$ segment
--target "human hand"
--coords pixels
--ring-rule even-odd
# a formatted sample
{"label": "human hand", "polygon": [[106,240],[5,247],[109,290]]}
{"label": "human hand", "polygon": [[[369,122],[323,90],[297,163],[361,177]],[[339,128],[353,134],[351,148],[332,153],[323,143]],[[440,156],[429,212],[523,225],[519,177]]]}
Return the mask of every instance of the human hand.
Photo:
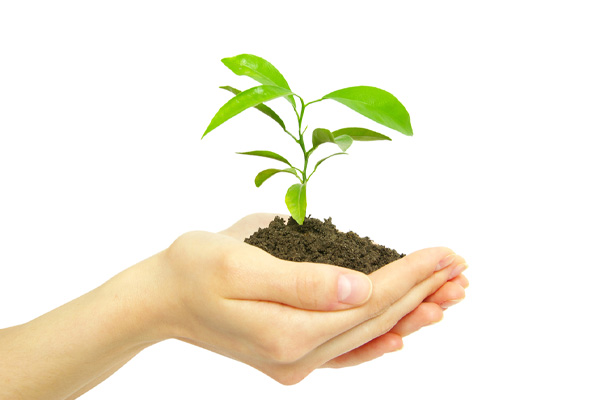
{"label": "human hand", "polygon": [[359,347],[337,357],[324,364],[322,368],[340,368],[354,366],[377,358],[387,353],[398,351],[404,347],[403,338],[425,327],[438,323],[442,320],[446,309],[460,302],[465,296],[465,289],[470,285],[463,273],[443,284],[437,291],[427,298],[412,311],[400,319],[390,331],[366,343]]}
{"label": "human hand", "polygon": [[[262,217],[255,215],[221,233],[191,232],[181,236],[161,255],[161,293],[166,306],[161,321],[169,335],[251,365],[283,384],[297,383],[317,367],[352,365],[373,358],[382,346],[380,342],[390,343],[415,327],[415,322],[423,322],[423,312],[418,312],[419,304],[431,297],[460,271],[455,269],[465,261],[447,248],[426,249],[412,254],[375,272],[368,277],[357,272],[330,265],[288,262],[274,258],[263,251],[240,241],[246,226],[258,225]],[[356,295],[349,304],[339,301],[338,292],[340,275],[350,276],[350,281],[359,283]],[[437,271],[443,259],[451,263]],[[443,291],[439,291],[437,301],[445,297]],[[411,324],[398,322],[406,316]]]}
{"label": "human hand", "polygon": [[[444,284],[435,293],[428,297],[412,311],[405,316],[387,333],[372,340],[353,350],[325,363],[322,367],[339,368],[357,365],[377,358],[387,353],[400,350],[403,346],[403,338],[415,332],[424,327],[432,325],[443,320],[444,310],[460,302],[465,296],[465,290],[469,285],[468,279],[461,273]],[[260,228],[265,228],[277,216],[287,220],[288,215],[260,213],[246,216],[221,233],[242,241]]]}

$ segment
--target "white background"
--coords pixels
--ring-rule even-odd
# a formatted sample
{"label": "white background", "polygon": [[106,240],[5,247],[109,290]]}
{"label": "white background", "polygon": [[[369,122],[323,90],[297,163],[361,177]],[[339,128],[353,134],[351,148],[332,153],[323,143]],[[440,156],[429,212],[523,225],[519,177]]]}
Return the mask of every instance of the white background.
{"label": "white background", "polygon": [[[414,138],[380,128],[395,140],[387,143],[356,143],[346,156],[328,161],[312,179],[308,194],[309,212],[404,252],[435,245],[448,245],[468,259],[470,285],[465,302],[447,311],[444,321],[405,339],[405,349],[354,369],[317,371],[295,387],[283,387],[250,367],[173,340],[146,350],[83,399],[189,399],[258,396],[265,399],[360,398],[379,396],[420,399],[555,398],[599,399],[597,286],[600,277],[598,189],[600,167],[597,138],[600,133],[599,27],[593,1],[254,1],[215,2],[155,1],[2,1],[0,10],[0,327],[23,323],[94,288],[123,269],[169,245],[180,234],[191,229],[221,230],[244,215],[257,211],[286,212],[283,196],[291,182],[287,176],[276,177],[257,190],[253,184],[255,174],[273,163],[234,152],[270,148],[297,160],[293,144],[272,121],[255,111],[247,111],[200,140],[201,134],[218,108],[231,96],[217,86],[252,87],[255,82],[232,74],[218,60],[247,52],[267,58],[284,74],[293,89],[309,101],[337,89],[361,84],[381,87],[397,95],[411,114]],[[375,129],[377,125],[336,103],[323,102],[310,107],[305,119],[312,128],[357,125]],[[293,125],[285,100],[269,103]]]}

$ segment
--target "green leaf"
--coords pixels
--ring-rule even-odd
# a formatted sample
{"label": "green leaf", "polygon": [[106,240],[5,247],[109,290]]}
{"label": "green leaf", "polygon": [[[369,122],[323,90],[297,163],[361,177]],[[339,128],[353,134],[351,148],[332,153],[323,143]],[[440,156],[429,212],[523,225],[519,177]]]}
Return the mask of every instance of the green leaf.
{"label": "green leaf", "polygon": [[413,135],[409,114],[399,100],[390,93],[378,88],[367,86],[357,86],[338,90],[323,96],[323,99],[331,99],[339,102],[368,118],[385,126],[409,136]]}
{"label": "green leaf", "polygon": [[348,136],[357,141],[365,141],[388,140],[392,141],[392,139],[384,135],[374,131],[364,128],[353,128],[345,128],[337,130],[332,133],[332,137],[337,138],[343,136]]}
{"label": "green leaf", "polygon": [[334,138],[334,141],[343,152],[344,152],[352,145],[353,141],[352,137],[351,137],[347,135],[341,135]]}
{"label": "green leaf", "polygon": [[276,153],[270,151],[258,150],[259,151],[241,152],[237,152],[237,154],[248,155],[264,157],[277,160],[282,162],[290,166],[291,167],[293,167],[287,159],[280,155]]}
{"label": "green leaf", "polygon": [[348,153],[342,152],[338,152],[340,153],[335,153],[318,161],[315,165],[313,172],[311,173],[311,177],[313,175],[316,170],[318,166],[326,160],[334,156],[341,155],[348,155]]}
{"label": "green leaf", "polygon": [[269,169],[262,171],[258,173],[255,179],[255,183],[256,187],[260,187],[265,181],[274,175],[281,172],[286,172],[294,175],[298,177],[296,170],[292,168],[287,168],[289,169]]}
{"label": "green leaf", "polygon": [[217,127],[231,118],[245,110],[256,106],[263,103],[292,93],[288,90],[280,87],[274,86],[261,85],[239,93],[222,106],[213,118],[202,137]]}
{"label": "green leaf", "polygon": [[342,151],[346,151],[353,143],[351,136],[347,135],[339,135],[336,137],[333,133],[326,129],[318,128],[313,131],[312,142],[314,147],[310,150],[310,154],[320,145],[324,143],[333,143],[337,144]]}
{"label": "green leaf", "polygon": [[[264,85],[269,85],[281,87],[287,89],[291,92],[291,90],[287,82],[281,73],[268,61],[260,57],[249,54],[241,54],[237,56],[228,58],[224,58],[221,60],[226,67],[239,76],[247,76],[255,80]],[[296,108],[296,105],[292,95],[285,98]]]}
{"label": "green leaf", "polygon": [[318,128],[313,131],[312,139],[313,147],[315,149],[320,145],[328,142],[332,143],[334,142],[334,138],[331,132],[327,129],[322,128]]}
{"label": "green leaf", "polygon": [[[254,107],[277,122],[283,129],[285,132],[286,128],[282,119],[278,115],[278,114],[269,107],[262,103]],[[230,86],[221,86],[220,88],[228,91],[236,95],[242,92],[241,91]]]}
{"label": "green leaf", "polygon": [[301,225],[303,224],[305,217],[307,205],[306,196],[306,184],[293,184],[288,190],[285,197],[285,201],[289,211],[291,215],[298,224]]}

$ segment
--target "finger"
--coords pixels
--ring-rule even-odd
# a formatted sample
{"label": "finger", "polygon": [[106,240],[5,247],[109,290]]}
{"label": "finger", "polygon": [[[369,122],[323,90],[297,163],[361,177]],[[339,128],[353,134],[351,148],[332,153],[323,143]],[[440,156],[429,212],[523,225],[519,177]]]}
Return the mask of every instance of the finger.
{"label": "finger", "polygon": [[[449,267],[442,269],[403,293],[396,293],[397,301],[390,305],[382,303],[382,299],[372,299],[362,307],[331,313],[304,311],[278,304],[261,301],[234,301],[229,304],[238,316],[238,323],[244,329],[248,329],[248,336],[253,337],[252,332],[258,332],[266,326],[272,326],[258,342],[268,345],[263,351],[266,360],[273,358],[278,361],[273,372],[281,376],[287,382],[297,381],[314,369],[319,367],[331,360],[360,347],[380,336],[385,336],[398,322],[401,318],[416,308],[425,298],[433,293],[446,282],[453,270],[452,262]],[[434,257],[424,257],[419,261],[430,264],[423,267],[435,272],[440,261]],[[398,283],[409,279],[416,269],[407,267],[403,269],[408,275],[397,274]],[[364,346],[370,356],[361,355],[362,360],[376,356],[378,352],[369,346]],[[294,369],[289,371],[290,376],[281,368],[283,361],[294,364]],[[265,306],[277,307],[271,311],[282,317],[273,319],[273,313],[265,312]],[[379,303],[384,307],[373,315],[376,307],[371,302]],[[418,258],[408,258],[409,262],[417,262]],[[260,254],[253,250],[256,260]],[[248,287],[252,287],[254,282],[248,282]],[[443,259],[448,254],[442,251]],[[381,344],[384,339],[374,342]],[[461,257],[455,257],[461,263]],[[298,266],[303,263],[291,263]]]}
{"label": "finger", "polygon": [[468,288],[470,283],[469,282],[467,278],[462,274],[459,275],[459,276],[451,280],[451,282],[453,282],[457,283],[464,288]]}
{"label": "finger", "polygon": [[443,247],[436,247],[422,250],[412,253],[401,259],[391,263],[369,275],[373,282],[374,288],[372,305],[375,307],[372,311],[376,313],[381,312],[384,308],[392,305],[415,286],[431,276],[437,271],[448,269],[448,276],[451,276],[456,266],[464,263],[464,259],[456,254],[450,249]]}
{"label": "finger", "polygon": [[[363,306],[346,311],[335,316],[323,316],[329,323],[316,326],[312,329],[313,336],[316,342],[324,343],[342,332],[347,331],[370,320],[374,320],[396,304],[401,303],[396,308],[403,307],[404,315],[396,311],[397,319],[386,322],[387,326],[383,327],[383,323],[378,322],[368,328],[369,332],[363,332],[363,343],[381,335],[394,326],[400,319],[418,306],[425,298],[433,293],[445,283],[454,271],[455,266],[465,262],[463,258],[455,254],[449,249],[441,247],[422,250],[405,257],[390,264],[369,275],[373,283],[373,293],[370,300]],[[428,282],[425,290],[422,284]],[[412,292],[413,298],[406,298]],[[354,347],[361,345],[362,343],[357,343]],[[379,330],[373,333],[374,328]]]}
{"label": "finger", "polygon": [[227,298],[241,300],[271,301],[306,310],[323,311],[345,310],[365,303],[370,297],[372,290],[372,283],[368,276],[362,273],[341,267],[326,264],[291,262],[278,259],[257,248],[240,243],[240,251],[231,252],[228,261],[228,281],[224,288]]}
{"label": "finger", "polygon": [[[306,357],[304,361],[317,367],[334,358],[353,349],[357,348],[377,337],[381,336],[388,332],[406,315],[419,306],[426,297],[432,294],[448,280],[453,268],[449,267],[436,272],[430,277],[421,282],[411,289],[398,301],[390,306],[378,316],[369,319],[359,324],[326,342]],[[376,300],[373,297],[369,303]],[[348,312],[354,312],[358,310],[351,310]]]}
{"label": "finger", "polygon": [[362,310],[359,317],[352,317],[353,321],[346,322],[350,327],[381,312],[399,299],[413,287],[436,271],[465,261],[461,257],[456,255],[449,249],[440,247],[419,251],[390,264],[368,276],[359,272],[340,267],[325,264],[292,262],[280,260],[253,246],[245,246],[243,251],[232,252],[232,257],[241,257],[229,263],[234,265],[236,280],[229,285],[232,292],[229,298],[243,300],[257,300],[277,302],[301,309],[323,311],[343,310],[364,304],[368,301],[373,291],[372,279],[377,279],[380,283],[376,301],[366,309]]}
{"label": "finger", "polygon": [[445,284],[433,294],[425,299],[426,302],[435,303],[441,306],[442,305],[448,302],[454,301],[458,301],[462,300],[465,296],[465,290],[462,286],[455,282],[450,281]]}
{"label": "finger", "polygon": [[255,213],[244,217],[228,228],[220,232],[220,233],[242,241],[261,228],[266,228],[275,217],[279,217],[286,220],[290,217],[282,214],[264,213]]}
{"label": "finger", "polygon": [[387,333],[368,342],[361,346],[335,358],[322,365],[321,368],[343,368],[358,365],[378,358],[385,354],[402,349],[403,345],[402,337],[394,333]]}
{"label": "finger", "polygon": [[424,327],[440,322],[443,318],[444,314],[442,308],[437,304],[433,303],[423,302],[415,309],[401,319],[390,331],[402,337],[405,337],[415,332]]}

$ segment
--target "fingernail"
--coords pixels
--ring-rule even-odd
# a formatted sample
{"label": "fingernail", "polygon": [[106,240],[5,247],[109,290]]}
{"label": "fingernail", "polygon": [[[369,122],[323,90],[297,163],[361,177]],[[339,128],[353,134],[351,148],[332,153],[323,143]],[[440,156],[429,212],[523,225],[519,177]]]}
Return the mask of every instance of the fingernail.
{"label": "fingernail", "polygon": [[461,299],[455,299],[457,300],[453,300],[447,301],[441,304],[440,306],[442,309],[446,309],[461,302],[463,300]]}
{"label": "fingernail", "polygon": [[362,304],[367,301],[371,294],[372,288],[372,284],[370,280],[367,276],[358,274],[342,274],[338,279],[338,301],[346,304],[355,305]]}
{"label": "fingernail", "polygon": [[438,264],[435,270],[436,271],[438,271],[450,265],[455,260],[456,254],[450,254],[441,260]]}
{"label": "fingernail", "polygon": [[467,269],[467,264],[461,264],[457,266],[456,266],[452,272],[450,274],[448,278],[448,280],[450,280],[458,276]]}

